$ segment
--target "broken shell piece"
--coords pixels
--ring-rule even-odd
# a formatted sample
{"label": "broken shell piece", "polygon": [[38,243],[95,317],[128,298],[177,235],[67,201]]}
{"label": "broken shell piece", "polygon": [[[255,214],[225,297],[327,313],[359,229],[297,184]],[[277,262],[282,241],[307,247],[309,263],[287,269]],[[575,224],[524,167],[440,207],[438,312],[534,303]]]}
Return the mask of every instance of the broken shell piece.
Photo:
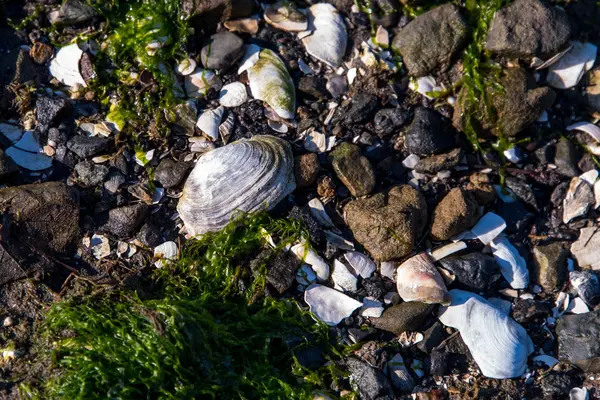
{"label": "broken shell piece", "polygon": [[449,293],[451,298],[451,305],[442,308],[438,318],[445,325],[457,329],[481,371],[486,377],[500,379],[512,378],[520,376],[524,373],[527,367],[527,359],[534,349],[533,343],[524,328],[478,295],[453,288]]}
{"label": "broken shell piece", "polygon": [[600,280],[597,274],[590,271],[571,271],[569,274],[569,279],[571,284],[577,291],[580,298],[591,307],[594,307],[600,303]]}
{"label": "broken shell piece", "polygon": [[328,141],[326,135],[319,132],[313,129],[311,129],[309,133],[305,136],[304,143],[304,148],[310,152],[319,153],[323,153],[328,151]]}
{"label": "broken shell piece", "polygon": [[247,93],[245,85],[240,82],[233,82],[222,87],[219,96],[219,104],[225,107],[231,108],[239,106],[243,104],[247,101]]}
{"label": "broken shell piece", "polygon": [[297,9],[294,3],[281,1],[276,3],[266,6],[264,16],[265,21],[276,28],[289,32],[299,32],[307,30],[308,26],[308,23],[306,15]]}
{"label": "broken shell piece", "polygon": [[176,260],[179,254],[178,246],[175,242],[171,241],[167,241],[158,246],[154,250],[154,258],[158,260],[154,263],[157,268],[162,268],[168,262]]}
{"label": "broken shell piece", "polygon": [[215,144],[204,137],[189,137],[188,140],[190,144],[190,152],[203,153],[207,152],[216,148]]}
{"label": "broken shell piece", "polygon": [[566,224],[575,218],[586,214],[591,206],[595,201],[591,185],[584,180],[574,176],[571,181],[567,192],[563,201],[563,222]]}
{"label": "broken shell piece", "polygon": [[591,43],[583,43],[575,41],[571,42],[572,48],[556,63],[549,68],[547,79],[548,85],[558,89],[568,89],[576,86],[585,73],[591,69],[595,62],[597,54],[597,47]]}
{"label": "broken shell piece", "polygon": [[[600,127],[592,123],[583,121],[567,126],[567,131],[578,130],[576,131],[581,131],[588,134],[595,142],[600,142]],[[598,148],[596,146],[589,149]],[[598,155],[595,151],[594,154]]]}
{"label": "broken shell piece", "polygon": [[506,227],[506,223],[503,218],[496,214],[492,212],[488,212],[481,218],[471,230],[472,233],[485,245],[489,244],[493,240],[499,235],[503,232]]}
{"label": "broken shell piece", "polygon": [[215,109],[210,110],[206,110],[202,112],[196,124],[197,127],[209,138],[214,141],[219,138],[219,128],[225,110],[223,106],[220,106]]}
{"label": "broken shell piece", "polygon": [[51,62],[49,67],[51,75],[65,85],[70,87],[74,87],[78,85],[86,87],[87,85],[80,71],[79,66],[80,61],[83,55],[83,52],[76,43],[61,48],[57,53],[55,57]]}
{"label": "broken shell piece", "polygon": [[545,364],[548,368],[552,368],[553,367],[560,362],[559,361],[559,360],[553,357],[546,355],[540,355],[533,357],[533,359],[532,359],[534,363],[538,363]]}
{"label": "broken shell piece", "polygon": [[450,298],[443,279],[434,265],[432,257],[425,253],[421,253],[408,259],[398,267],[396,280],[398,293],[404,301],[408,302],[413,301],[417,301],[425,303],[432,303],[449,304]]}
{"label": "broken shell piece", "polygon": [[311,6],[308,11],[308,33],[300,36],[308,54],[332,68],[338,67],[341,63],[346,50],[347,42],[347,34],[343,19],[337,9],[329,3],[319,3]]}
{"label": "broken shell piece", "polygon": [[240,65],[238,69],[238,75],[242,74],[242,73],[255,65],[258,61],[260,57],[260,53],[261,49],[260,47],[254,44],[245,45],[245,52],[241,59],[239,63]]}
{"label": "broken shell piece", "polygon": [[450,255],[460,251],[468,247],[464,241],[456,241],[458,242],[451,243],[440,247],[436,249],[431,252],[431,256],[434,261],[438,261]]}
{"label": "broken shell piece", "polygon": [[135,160],[137,164],[143,167],[150,163],[154,157],[155,149],[151,149],[151,150],[145,152],[141,149],[136,151],[135,156]]}
{"label": "broken shell piece", "polygon": [[192,74],[185,76],[185,90],[188,96],[197,98],[204,97],[211,88],[217,91],[221,89],[222,85],[221,79],[211,70],[200,69],[196,69]]}
{"label": "broken shell piece", "polygon": [[387,30],[382,26],[380,25],[377,29],[375,37],[375,41],[377,45],[384,48],[388,48],[389,46],[389,34]]}
{"label": "broken shell piece", "polygon": [[415,383],[406,366],[403,359],[401,354],[397,353],[387,364],[388,369],[389,369],[393,385],[401,392],[409,393],[414,389]]}
{"label": "broken shell piece", "polygon": [[334,283],[334,288],[341,291],[346,291],[353,292],[357,290],[357,279],[348,269],[345,265],[336,259],[334,262],[334,267],[331,276]]}
{"label": "broken shell piece", "polygon": [[587,389],[588,388],[582,387],[584,388],[579,388],[575,387],[570,390],[569,395],[569,400],[589,400],[589,393]]}
{"label": "broken shell piece", "polygon": [[376,269],[376,265],[374,261],[364,254],[357,252],[353,251],[345,254],[344,257],[352,267],[357,274],[363,278],[370,278]]}
{"label": "broken shell piece", "polygon": [[296,276],[296,281],[302,285],[307,286],[313,282],[317,279],[317,277],[314,271],[309,265],[305,264],[303,264],[298,270]]}
{"label": "broken shell piece", "polygon": [[433,92],[441,90],[441,89],[437,84],[435,80],[432,76],[425,76],[415,79],[417,80],[411,79],[409,84],[409,88],[414,91],[416,91],[424,96],[429,99],[434,98],[429,95]]}
{"label": "broken shell piece", "polygon": [[267,121],[267,125],[274,131],[280,133],[286,133],[288,132],[288,128],[286,124],[268,119]]}
{"label": "broken shell piece", "polygon": [[495,259],[500,268],[500,272],[513,289],[522,289],[527,287],[529,283],[529,272],[526,263],[517,250],[504,235],[498,235],[490,244]]}
{"label": "broken shell piece", "polygon": [[301,261],[311,265],[317,276],[320,281],[326,281],[329,277],[330,273],[329,266],[317,253],[304,242],[292,246],[291,250]]}
{"label": "broken shell piece", "polygon": [[554,64],[574,47],[570,44],[567,48],[561,51],[550,58],[548,60],[544,61],[537,57],[534,57],[530,66],[531,67],[537,70],[545,69]]}
{"label": "broken shell piece", "polygon": [[91,250],[94,257],[99,260],[104,258],[110,255],[111,251],[109,242],[108,238],[102,235],[94,234],[91,238],[89,243],[89,247]]}
{"label": "broken shell piece", "polygon": [[311,310],[319,320],[330,326],[335,326],[340,323],[343,319],[349,317],[358,308],[363,304],[336,290],[317,284],[312,284],[305,290],[304,299],[309,306]]}
{"label": "broken shell piece", "polygon": [[407,348],[413,345],[420,343],[424,338],[423,334],[419,332],[413,332],[403,331],[398,338],[398,342],[400,343],[403,348]]}
{"label": "broken shell piece", "polygon": [[258,61],[247,70],[250,89],[254,98],[263,101],[275,111],[279,117],[287,119],[293,119],[295,114],[295,107],[296,101],[294,84],[282,60],[272,51],[268,49],[260,49],[258,55]]}
{"label": "broken shell piece", "polygon": [[383,304],[375,299],[370,297],[365,297],[363,300],[363,305],[359,314],[364,317],[375,318],[379,318],[384,310]]}
{"label": "broken shell piece", "polygon": [[177,65],[177,69],[176,70],[179,75],[185,76],[189,75],[195,71],[197,65],[196,61],[190,58],[186,58]]}
{"label": "broken shell piece", "polygon": [[5,154],[9,157],[19,166],[31,171],[39,171],[47,169],[52,166],[52,159],[44,153],[40,145],[37,137],[35,133],[31,131],[27,131],[22,136],[14,145],[5,150]]}
{"label": "broken shell piece", "polygon": [[336,229],[336,228],[326,211],[322,202],[317,198],[312,198],[308,203],[309,209],[311,214],[319,223],[322,227]]}
{"label": "broken shell piece", "polygon": [[353,251],[355,248],[354,243],[333,232],[328,230],[324,230],[325,236],[328,243],[337,248],[341,250]]}
{"label": "broken shell piece", "polygon": [[586,313],[590,311],[590,310],[586,304],[581,298],[577,297],[575,297],[569,304],[569,305],[566,311],[567,313],[580,314]]}
{"label": "broken shell piece", "polygon": [[579,178],[591,185],[594,185],[599,175],[598,171],[594,169],[592,169],[580,175]]}

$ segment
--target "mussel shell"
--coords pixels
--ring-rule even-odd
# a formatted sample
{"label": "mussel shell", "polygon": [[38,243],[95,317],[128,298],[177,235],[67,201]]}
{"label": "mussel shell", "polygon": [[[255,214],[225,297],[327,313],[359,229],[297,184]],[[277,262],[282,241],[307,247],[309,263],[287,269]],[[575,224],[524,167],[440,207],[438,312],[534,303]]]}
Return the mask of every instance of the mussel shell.
{"label": "mussel shell", "polygon": [[271,209],[296,188],[293,171],[293,154],[290,146],[286,141],[276,137],[264,135],[238,141],[211,151],[200,158],[187,180],[177,208],[189,234],[196,235],[221,229],[239,212],[252,212],[261,209]]}
{"label": "mussel shell", "polygon": [[330,4],[326,3],[319,3],[309,7],[308,20],[308,30],[310,34],[306,36],[303,35],[302,41],[308,53],[315,58],[329,66],[335,68],[341,64],[346,50],[347,42],[347,33],[343,19],[336,8]]}
{"label": "mussel shell", "polygon": [[443,279],[433,263],[433,259],[426,253],[422,253],[412,257],[400,265],[397,270],[397,285],[398,293],[405,302],[416,301],[426,303],[432,303],[449,304],[450,299]]}

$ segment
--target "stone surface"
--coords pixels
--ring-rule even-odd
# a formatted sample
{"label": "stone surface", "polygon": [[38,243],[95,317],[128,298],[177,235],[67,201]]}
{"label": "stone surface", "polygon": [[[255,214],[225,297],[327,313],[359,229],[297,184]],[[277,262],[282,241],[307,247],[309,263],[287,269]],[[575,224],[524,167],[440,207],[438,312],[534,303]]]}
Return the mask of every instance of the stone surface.
{"label": "stone surface", "polygon": [[573,256],[581,268],[588,266],[595,270],[600,270],[600,231],[595,227],[585,227],[580,230],[580,236],[576,241],[572,243],[570,249]]}
{"label": "stone surface", "polygon": [[369,198],[355,200],[347,204],[344,209],[345,219],[353,233],[356,240],[364,246],[376,260],[383,261],[404,257],[412,251],[416,238],[421,236],[427,223],[427,206],[423,197],[418,191],[407,185],[392,187],[387,193],[377,193]]}
{"label": "stone surface", "polygon": [[53,24],[58,24],[71,25],[85,22],[97,16],[96,10],[92,7],[79,0],[66,0],[61,6],[59,10],[50,12],[48,16],[49,21]]}
{"label": "stone surface", "polygon": [[223,22],[228,20],[251,16],[256,6],[255,2],[251,0],[181,0],[181,6],[182,12],[186,18],[190,18],[193,26],[197,26],[209,30],[214,29],[219,22]]}
{"label": "stone surface", "polygon": [[586,372],[596,373],[600,373],[600,309],[589,313],[579,314],[565,315],[558,320],[556,331],[559,347],[559,359],[571,362]]}
{"label": "stone surface", "polygon": [[424,339],[415,346],[421,351],[428,354],[432,352],[434,348],[440,345],[444,339],[448,337],[448,333],[447,333],[443,324],[439,321],[435,321],[433,325],[423,332]]}
{"label": "stone surface", "polygon": [[147,205],[140,203],[134,204],[112,209],[108,212],[101,215],[98,218],[101,231],[112,235],[121,240],[125,240],[133,237],[138,229],[143,223],[147,213],[148,209]]}
{"label": "stone surface", "polygon": [[[371,2],[372,15],[371,17],[373,23],[377,25],[381,25],[386,28],[392,28],[396,26],[398,22],[399,18],[399,10],[402,10],[398,0],[375,0]],[[344,8],[338,8],[338,10],[344,10]]]}
{"label": "stone surface", "polygon": [[406,302],[400,304],[391,306],[385,310],[381,317],[372,321],[373,325],[378,329],[398,335],[406,331],[419,331],[424,323],[428,318],[435,307],[434,305],[416,302]]}
{"label": "stone surface", "polygon": [[275,257],[269,260],[269,267],[266,278],[268,283],[274,287],[280,295],[284,293],[291,288],[295,281],[296,271],[299,265],[298,258],[290,252],[279,252]]}
{"label": "stone surface", "polygon": [[320,170],[320,165],[317,153],[310,153],[295,157],[294,166],[294,173],[297,188],[302,188],[309,187],[315,184]]}
{"label": "stone surface", "polygon": [[498,274],[498,267],[493,257],[477,252],[459,256],[452,256],[440,260],[441,265],[446,269],[452,272],[456,277],[456,282],[457,286],[469,291],[475,292],[479,292],[487,290]]}
{"label": "stone surface", "polygon": [[307,97],[313,99],[322,99],[327,98],[329,93],[326,86],[326,82],[325,78],[318,76],[302,76],[299,80],[297,86],[297,90],[303,94]]}
{"label": "stone surface", "polygon": [[108,148],[108,139],[96,136],[95,137],[79,136],[75,136],[68,140],[67,144],[67,148],[81,158],[87,158],[98,154],[104,151]]}
{"label": "stone surface", "polygon": [[0,150],[0,182],[11,176],[15,174],[19,171],[18,167],[11,158],[5,155],[3,151]]}
{"label": "stone surface", "polygon": [[446,122],[440,113],[432,109],[423,107],[420,107],[415,110],[413,119],[407,131],[405,139],[405,146],[410,153],[425,156],[432,154],[439,153],[454,146],[455,142],[454,132],[448,127]]}
{"label": "stone surface", "polygon": [[448,240],[449,238],[470,228],[477,222],[480,216],[479,207],[473,194],[461,188],[454,188],[444,197],[436,207],[434,212],[431,233],[432,239],[439,241]]}
{"label": "stone surface", "polygon": [[36,101],[36,115],[38,123],[38,128],[40,132],[45,133],[54,124],[58,122],[59,118],[65,115],[70,109],[69,101],[66,99],[58,97],[41,96]]}
{"label": "stone surface", "polygon": [[154,177],[157,182],[164,188],[172,188],[178,186],[186,176],[188,171],[192,165],[191,163],[182,161],[176,162],[170,158],[167,157],[161,160],[161,161],[156,169]]}
{"label": "stone surface", "polygon": [[362,400],[372,400],[386,398],[393,395],[393,388],[388,378],[379,370],[372,367],[367,363],[355,358],[348,358],[346,365],[350,374],[350,380],[357,387]]}
{"label": "stone surface", "polygon": [[600,112],[600,67],[596,67],[588,72],[588,83],[585,89],[586,97],[586,101],[588,106],[591,110],[596,112]]}
{"label": "stone surface", "polygon": [[352,98],[352,102],[349,109],[345,112],[344,117],[346,124],[350,125],[370,121],[374,116],[378,106],[378,100],[375,96],[365,93],[359,93]]}
{"label": "stone surface", "polygon": [[458,148],[446,153],[432,156],[425,158],[420,159],[416,165],[414,170],[420,173],[435,174],[440,171],[445,170],[451,169],[459,163],[462,157],[462,148]]}
{"label": "stone surface", "polygon": [[468,28],[465,20],[456,6],[449,4],[445,4],[422,14],[405,26],[393,39],[392,47],[400,52],[410,75],[418,77],[424,76],[441,68],[443,70],[449,67],[453,59],[466,44]]}
{"label": "stone surface", "polygon": [[538,318],[545,318],[550,315],[552,307],[549,303],[537,301],[532,299],[517,299],[514,303],[512,311],[512,317],[518,322],[522,324],[531,322]]}
{"label": "stone surface", "polygon": [[557,167],[556,171],[563,176],[572,177],[578,176],[580,173],[577,163],[579,159],[578,151],[574,144],[569,140],[565,138],[561,138],[556,145],[556,150],[554,158],[554,163]]}
{"label": "stone surface", "polygon": [[352,195],[356,197],[360,197],[368,194],[375,188],[375,176],[374,171],[368,159],[362,155],[358,146],[348,143],[343,143],[334,149],[330,154],[330,158],[333,169],[340,180],[349,190]]}
{"label": "stone surface", "polygon": [[495,13],[488,32],[485,48],[493,52],[512,57],[547,56],[556,53],[569,40],[571,29],[567,15],[563,9],[539,0],[516,0],[508,6]]}
{"label": "stone surface", "polygon": [[244,43],[242,39],[233,33],[225,31],[212,35],[209,41],[202,49],[200,58],[204,67],[208,69],[228,69],[236,62],[240,59],[244,52],[243,47]]}
{"label": "stone surface", "polygon": [[377,112],[374,117],[374,123],[375,133],[382,138],[390,136],[394,134],[409,121],[409,115],[408,111],[398,108],[388,108],[386,109],[382,109]]}
{"label": "stone surface", "polygon": [[535,266],[535,271],[534,275],[539,285],[547,292],[552,292],[560,289],[566,280],[568,272],[567,267],[567,258],[569,254],[567,242],[555,242],[550,244],[534,246],[533,251]]}
{"label": "stone surface", "polygon": [[75,166],[75,171],[77,174],[78,182],[84,187],[93,187],[102,183],[104,179],[107,175],[110,169],[106,166],[101,164],[97,164],[90,160],[86,160],[79,163]]}
{"label": "stone surface", "polygon": [[145,245],[152,248],[156,247],[164,242],[161,232],[160,227],[154,223],[150,222],[146,222],[140,229],[136,237],[137,239]]}
{"label": "stone surface", "polygon": [[53,56],[54,52],[52,46],[42,42],[35,42],[30,51],[30,55],[33,60],[34,61],[39,64],[43,64],[47,61]]}

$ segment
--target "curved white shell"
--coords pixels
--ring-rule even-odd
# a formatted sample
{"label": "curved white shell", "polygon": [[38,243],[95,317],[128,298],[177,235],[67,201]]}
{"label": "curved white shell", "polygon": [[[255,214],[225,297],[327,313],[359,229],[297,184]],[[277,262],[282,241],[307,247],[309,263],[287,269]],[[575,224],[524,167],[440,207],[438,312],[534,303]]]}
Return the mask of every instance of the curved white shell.
{"label": "curved white shell", "polygon": [[261,209],[270,209],[296,188],[293,171],[293,155],[290,145],[284,140],[271,136],[265,135],[246,140],[241,140],[208,152],[200,158],[187,180],[178,205],[178,211],[189,233],[195,235],[218,230],[224,227],[237,212],[252,212]]}
{"label": "curved white shell", "polygon": [[363,278],[369,278],[375,271],[377,267],[374,261],[364,254],[357,252],[353,251],[345,254],[344,256],[345,258],[355,271],[359,275]]}
{"label": "curved white shell", "polygon": [[433,263],[433,259],[426,253],[421,253],[408,259],[398,267],[396,280],[398,292],[402,299],[407,302],[415,301],[427,303],[432,303],[449,304],[450,299],[443,279]]}
{"label": "curved white shell", "polygon": [[225,107],[231,108],[240,106],[246,102],[248,97],[245,85],[240,82],[233,82],[222,87],[222,88],[219,94],[219,104]]}
{"label": "curved white shell", "polygon": [[55,57],[51,62],[49,67],[51,75],[67,86],[72,87],[78,85],[85,87],[88,86],[80,72],[79,66],[79,62],[83,54],[83,52],[76,43],[61,48],[57,53]]}
{"label": "curved white shell", "polygon": [[197,69],[192,73],[186,76],[185,77],[185,88],[186,92],[189,97],[204,97],[210,89],[220,90],[222,86],[222,81],[212,70]]}
{"label": "curved white shell", "polygon": [[529,283],[529,272],[526,263],[517,250],[504,235],[498,235],[490,244],[495,259],[504,278],[508,281],[512,288],[517,289],[523,289],[527,287]]}
{"label": "curved white shell", "polygon": [[289,119],[294,118],[295,112],[295,89],[294,84],[282,60],[272,51],[268,49],[261,49],[259,53],[259,58],[251,67],[247,69],[249,84],[253,97],[266,103],[282,118]]}
{"label": "curved white shell", "polygon": [[219,128],[225,110],[221,105],[215,109],[209,110],[202,112],[196,124],[199,129],[213,141],[217,140],[219,136]]}
{"label": "curved white shell", "polygon": [[305,290],[304,300],[309,305],[310,309],[321,321],[330,326],[335,326],[340,323],[343,319],[348,317],[358,308],[363,304],[336,290],[317,284],[312,284]]}
{"label": "curved white shell", "polygon": [[330,274],[330,269],[328,264],[311,248],[304,242],[292,246],[291,251],[302,261],[310,265],[315,272],[320,282],[321,281],[325,281],[329,278]]}
{"label": "curved white shell", "polygon": [[20,139],[12,146],[5,150],[5,154],[9,157],[19,166],[31,171],[39,171],[47,169],[52,166],[52,158],[44,154],[37,137],[35,133],[31,131],[26,131]]}
{"label": "curved white shell", "polygon": [[158,246],[154,250],[154,258],[158,260],[155,262],[155,266],[158,268],[164,267],[164,262],[174,261],[178,257],[179,253],[178,247],[176,243],[172,241],[167,241]]}
{"label": "curved white shell", "polygon": [[577,85],[585,73],[592,68],[595,62],[597,54],[597,47],[593,44],[588,42],[584,43],[574,41],[571,42],[572,48],[556,63],[549,68],[547,79],[548,85],[558,89],[568,89]]}
{"label": "curved white shell", "polygon": [[442,308],[438,319],[445,325],[458,329],[464,341],[485,377],[501,379],[518,377],[524,373],[527,367],[527,357],[534,351],[533,343],[524,328],[478,295],[465,291],[454,289],[449,292],[451,299],[451,305]]}
{"label": "curved white shell", "polygon": [[190,58],[186,58],[179,63],[176,70],[179,75],[185,76],[189,75],[195,71],[197,65],[196,61]]}
{"label": "curved white shell", "polygon": [[239,63],[240,65],[238,69],[238,75],[249,69],[257,63],[260,57],[260,53],[261,49],[260,47],[254,44],[245,45],[245,51]]}
{"label": "curved white shell", "polygon": [[270,5],[266,5],[264,16],[265,21],[276,28],[290,32],[298,32],[305,31],[308,27],[307,17],[294,7],[293,3],[289,4],[281,1]]}
{"label": "curved white shell", "polygon": [[338,67],[341,63],[346,50],[347,42],[347,33],[343,19],[335,7],[327,3],[319,3],[309,7],[308,18],[308,35],[302,37],[302,41],[308,53],[315,58],[333,68]]}
{"label": "curved white shell", "polygon": [[323,203],[319,199],[315,197],[308,202],[309,209],[311,214],[319,223],[323,227],[336,229],[334,224],[328,215],[325,209]]}

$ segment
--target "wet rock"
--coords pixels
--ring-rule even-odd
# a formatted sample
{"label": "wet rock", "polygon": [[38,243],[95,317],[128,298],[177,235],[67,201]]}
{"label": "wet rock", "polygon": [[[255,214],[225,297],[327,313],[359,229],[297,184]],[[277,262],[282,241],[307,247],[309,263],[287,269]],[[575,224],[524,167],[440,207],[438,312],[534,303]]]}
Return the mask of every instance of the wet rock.
{"label": "wet rock", "polygon": [[433,325],[423,332],[424,339],[416,345],[417,349],[424,352],[428,354],[432,352],[434,348],[440,345],[445,338],[448,337],[448,333],[446,332],[445,328],[441,322],[435,321]]}
{"label": "wet rock", "polygon": [[537,278],[537,283],[547,292],[552,292],[561,288],[567,278],[567,259],[569,252],[567,248],[568,242],[555,242],[550,244],[534,246],[533,249],[534,262],[536,267],[534,276]]}
{"label": "wet rock", "polygon": [[45,133],[54,124],[58,122],[59,118],[65,115],[70,109],[70,105],[68,100],[60,97],[54,97],[42,96],[37,99],[36,104],[36,115],[38,123],[38,128],[40,132]]}
{"label": "wet rock", "polygon": [[431,234],[432,239],[439,241],[447,240],[451,237],[459,233],[472,227],[478,220],[480,216],[479,207],[473,194],[461,188],[454,188],[444,197],[436,207],[434,213]]}
{"label": "wet rock", "polygon": [[402,127],[409,121],[409,115],[408,111],[398,108],[389,108],[387,109],[382,109],[377,112],[374,117],[374,123],[375,133],[380,137],[384,138],[396,133]]}
{"label": "wet rock", "polygon": [[39,66],[34,63],[32,57],[24,50],[19,50],[15,68],[15,73],[12,82],[14,84],[24,84],[28,82],[32,82],[39,86],[45,80],[46,72],[45,68]]}
{"label": "wet rock", "polygon": [[75,153],[78,157],[83,158],[87,158],[98,154],[104,151],[108,148],[108,139],[96,136],[92,137],[82,136],[75,136],[68,140],[67,145],[68,149]]}
{"label": "wet rock", "polygon": [[582,314],[563,315],[558,321],[556,332],[559,345],[559,358],[573,363],[586,372],[595,373],[600,372],[600,310],[597,310]]}
{"label": "wet rock", "polygon": [[571,29],[567,15],[563,9],[539,0],[517,0],[508,6],[496,12],[490,26],[487,37],[485,48],[493,52],[512,57],[523,57],[553,55],[566,43],[570,36]]}
{"label": "wet rock", "polygon": [[375,183],[375,175],[372,167],[367,158],[362,156],[358,146],[348,143],[342,143],[331,152],[330,157],[332,166],[337,176],[348,189],[353,196],[358,197],[369,194],[374,189]]}
{"label": "wet rock", "polygon": [[576,146],[569,140],[562,137],[556,145],[556,151],[554,159],[554,163],[557,167],[556,172],[564,176],[571,177],[579,176],[580,172],[577,166],[577,163],[579,156]]}
{"label": "wet rock", "polygon": [[539,211],[536,198],[530,185],[526,182],[520,179],[514,177],[506,176],[505,181],[506,187],[514,193],[516,197],[528,206],[533,210]]}
{"label": "wet rock", "polygon": [[415,166],[414,170],[420,173],[431,174],[435,174],[440,171],[445,170],[451,169],[459,163],[462,157],[462,150],[459,148],[453,150],[448,153],[436,155],[425,158],[420,159],[416,166]]}
{"label": "wet rock", "polygon": [[106,166],[101,164],[97,164],[90,160],[86,161],[79,162],[75,167],[75,171],[77,174],[78,182],[84,187],[93,187],[102,183],[109,171],[109,168]]}
{"label": "wet rock", "polygon": [[50,128],[48,131],[48,141],[53,143],[57,145],[61,145],[66,144],[67,141],[69,137],[68,133],[64,130],[61,130],[57,128]]}
{"label": "wet rock", "polygon": [[592,270],[600,270],[600,231],[595,227],[581,228],[579,238],[574,242],[573,242],[570,249],[572,254],[577,261],[580,267],[590,266]]}
{"label": "wet rock", "polygon": [[47,61],[53,56],[54,52],[52,46],[42,42],[36,42],[32,47],[29,54],[33,61],[39,64],[43,64]]}
{"label": "wet rock", "polygon": [[440,262],[444,268],[452,272],[456,277],[456,283],[461,287],[468,291],[477,292],[485,291],[494,280],[498,273],[498,268],[493,257],[477,252],[459,256],[453,256],[442,259]]}
{"label": "wet rock", "polygon": [[410,153],[422,156],[439,153],[455,145],[455,140],[454,133],[448,127],[441,114],[434,110],[428,108],[420,107],[415,110],[413,119],[408,129],[405,140],[405,146]]}
{"label": "wet rock", "polygon": [[244,43],[243,40],[233,33],[225,31],[212,35],[208,43],[201,49],[201,61],[205,68],[210,69],[228,69],[236,62],[240,59],[244,52],[243,47]]}
{"label": "wet rock", "polygon": [[298,81],[297,90],[302,93],[309,98],[319,99],[323,99],[327,98],[329,93],[327,89],[325,79],[319,76],[304,76]]}
{"label": "wet rock", "polygon": [[43,183],[11,187],[0,190],[0,208],[5,210],[5,216],[9,222],[2,223],[9,226],[10,234],[22,242],[34,248],[53,251],[59,253],[70,254],[76,247],[79,237],[79,194],[77,190],[59,182]]}
{"label": "wet rock", "polygon": [[82,23],[92,19],[97,16],[95,9],[79,0],[66,0],[61,6],[59,10],[53,11],[48,14],[48,20],[53,24],[57,24],[72,25]]}
{"label": "wet rock", "polygon": [[469,178],[469,182],[466,187],[475,197],[478,204],[485,205],[492,203],[496,198],[496,193],[494,187],[492,186],[488,175],[479,173],[473,173]]}
{"label": "wet rock", "polygon": [[401,10],[401,6],[397,0],[376,0],[371,2],[371,11],[372,9],[371,19],[374,24],[384,26],[382,27],[389,28],[394,27],[398,24],[399,16],[399,10]]}
{"label": "wet rock", "polygon": [[547,318],[551,312],[552,306],[548,303],[542,302],[531,299],[517,299],[514,303],[512,311],[512,317],[518,322],[522,324],[531,322],[538,318]]}
{"label": "wet rock", "polygon": [[269,260],[269,267],[266,278],[268,283],[274,287],[280,295],[281,295],[291,288],[295,281],[296,271],[299,265],[298,259],[292,252],[279,252],[273,259]]}
{"label": "wet rock", "polygon": [[173,124],[175,133],[177,134],[189,136],[194,136],[196,128],[197,116],[198,112],[194,103],[188,101],[174,106],[173,111],[173,121],[171,121]]}
{"label": "wet rock", "polygon": [[434,376],[443,376],[448,375],[449,371],[448,367],[450,359],[450,354],[444,351],[433,351],[430,356],[430,374]]}
{"label": "wet rock", "polygon": [[377,193],[369,198],[355,200],[347,204],[344,209],[345,218],[348,225],[352,231],[356,240],[364,246],[376,260],[384,261],[406,256],[412,251],[416,238],[422,235],[427,222],[427,208],[425,200],[419,192],[407,185],[403,185],[391,188],[388,193]]}
{"label": "wet rock", "polygon": [[140,229],[136,237],[140,242],[147,246],[153,248],[165,242],[162,236],[160,227],[154,223],[150,222],[146,222]]}
{"label": "wet rock", "polygon": [[378,98],[372,95],[365,93],[359,93],[352,98],[352,102],[349,109],[346,112],[344,116],[346,125],[349,125],[366,122],[371,120],[377,110],[378,104]]}
{"label": "wet rock", "polygon": [[388,378],[379,370],[372,367],[365,362],[354,358],[348,358],[346,365],[350,374],[350,379],[357,388],[362,400],[372,400],[386,398],[385,396],[393,396],[393,388]]}
{"label": "wet rock", "polygon": [[191,163],[182,161],[176,162],[168,157],[161,160],[161,161],[156,169],[154,177],[157,182],[164,188],[170,188],[177,187],[182,182],[191,166]]}
{"label": "wet rock", "polygon": [[317,153],[309,153],[296,157],[295,156],[294,167],[295,180],[298,188],[302,188],[309,187],[315,184],[320,170],[320,166]]}
{"label": "wet rock", "polygon": [[142,224],[146,216],[148,209],[147,205],[139,202],[138,204],[130,205],[112,209],[110,211],[99,216],[100,228],[101,231],[115,236],[117,239],[124,240],[131,238]]}
{"label": "wet rock", "polygon": [[403,332],[408,331],[419,331],[424,323],[428,318],[435,307],[434,305],[416,302],[407,302],[391,306],[384,311],[380,318],[373,319],[372,323],[377,329],[389,332],[395,335],[399,335]]}
{"label": "wet rock", "polygon": [[449,4],[445,4],[420,15],[404,27],[393,39],[392,47],[400,52],[410,75],[420,77],[440,69],[445,70],[450,66],[453,59],[466,44],[468,28],[465,20],[456,6]]}

